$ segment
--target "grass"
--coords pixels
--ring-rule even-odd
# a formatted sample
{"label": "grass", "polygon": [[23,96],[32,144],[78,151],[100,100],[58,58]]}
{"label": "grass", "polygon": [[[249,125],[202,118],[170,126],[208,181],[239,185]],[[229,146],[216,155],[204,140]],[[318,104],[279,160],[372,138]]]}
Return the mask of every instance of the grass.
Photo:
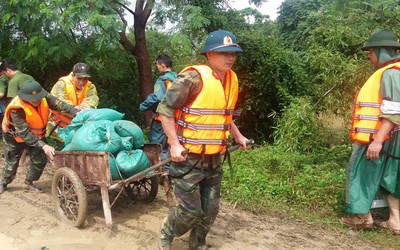
{"label": "grass", "polygon": [[[275,146],[265,145],[246,151],[237,151],[230,156],[235,170],[233,174],[225,170],[222,186],[222,195],[224,199],[256,214],[273,214],[307,221],[326,228],[345,231],[350,229],[340,223],[339,218],[345,215],[346,166],[351,152],[351,145],[336,145],[312,153],[284,152]],[[391,237],[391,231],[382,229],[374,229],[361,234],[364,239],[388,248],[400,248],[400,237]],[[375,219],[386,219],[388,215],[388,208],[373,209],[372,213]]]}

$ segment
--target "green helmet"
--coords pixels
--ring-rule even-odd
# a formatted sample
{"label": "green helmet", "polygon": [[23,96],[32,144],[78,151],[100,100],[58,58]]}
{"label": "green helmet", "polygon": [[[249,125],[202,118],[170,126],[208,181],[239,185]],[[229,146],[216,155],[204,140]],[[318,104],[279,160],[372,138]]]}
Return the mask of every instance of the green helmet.
{"label": "green helmet", "polygon": [[368,50],[369,48],[380,47],[390,47],[396,49],[400,49],[400,44],[397,39],[396,35],[392,32],[388,31],[380,30],[375,32],[369,37],[367,41],[362,48],[362,50]]}
{"label": "green helmet", "polygon": [[40,84],[36,81],[32,80],[27,80],[21,84],[20,90],[18,91],[18,95],[22,100],[27,101],[39,101],[46,96],[48,92],[42,88]]}
{"label": "green helmet", "polygon": [[204,54],[207,52],[243,52],[242,48],[237,44],[235,36],[230,32],[225,30],[218,30],[209,34],[206,40],[205,45],[200,52],[200,54]]}

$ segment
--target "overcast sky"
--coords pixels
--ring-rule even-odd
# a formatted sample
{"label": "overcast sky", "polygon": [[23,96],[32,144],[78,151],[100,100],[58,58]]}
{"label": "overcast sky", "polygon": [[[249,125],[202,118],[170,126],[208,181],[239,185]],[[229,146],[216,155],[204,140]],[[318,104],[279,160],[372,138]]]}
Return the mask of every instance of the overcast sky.
{"label": "overcast sky", "polygon": [[[271,20],[275,20],[277,17],[277,11],[283,0],[268,0],[268,2],[263,4],[260,8],[257,8],[257,10],[262,13],[270,16]],[[239,10],[248,7],[256,8],[254,5],[249,5],[248,0],[230,0],[230,5],[234,8]]]}

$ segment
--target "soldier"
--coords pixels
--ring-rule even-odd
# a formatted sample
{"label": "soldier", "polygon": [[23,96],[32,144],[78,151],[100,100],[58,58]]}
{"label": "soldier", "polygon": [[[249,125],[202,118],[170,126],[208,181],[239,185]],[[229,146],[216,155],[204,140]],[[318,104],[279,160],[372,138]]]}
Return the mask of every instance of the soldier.
{"label": "soldier", "polygon": [[0,68],[0,72],[6,76],[9,80],[8,79],[7,98],[7,104],[16,96],[19,90],[22,83],[28,80],[35,80],[32,76],[22,73],[14,63],[10,61],[6,60],[4,60],[1,65]]}
{"label": "soldier", "polygon": [[[172,62],[171,58],[167,55],[159,55],[156,60],[156,65],[159,72],[159,76],[157,80],[154,85],[154,92],[147,96],[145,100],[140,104],[140,110],[143,111],[152,110],[150,111],[156,112],[157,107],[160,102],[165,95],[167,89],[171,86],[172,82],[176,79],[177,73],[172,71]],[[167,152],[168,148],[167,139],[164,131],[162,127],[160,119],[158,113],[155,113],[150,127],[150,135],[149,139],[151,143],[159,143],[162,147],[161,160],[167,159]],[[164,166],[164,170],[168,170],[168,166]]]}
{"label": "soldier", "polygon": [[[232,120],[232,115],[239,115],[235,108],[238,95],[238,84],[237,75],[230,69],[234,64],[238,52],[242,52],[241,48],[236,42],[236,38],[230,31],[218,30],[209,34],[206,40],[205,47],[199,52],[207,57],[207,65],[196,65],[185,68],[178,76],[156,110],[160,115],[163,127],[169,141],[171,157],[173,161],[170,165],[170,174],[179,205],[175,207],[163,222],[159,243],[160,249],[170,249],[174,237],[178,237],[191,230],[189,238],[189,249],[196,249],[206,247],[206,237],[219,211],[220,193],[222,174],[221,160],[220,153],[226,148],[228,131],[233,135],[237,143],[241,145],[243,149],[247,149],[246,140]],[[183,151],[188,151],[188,155],[182,156]]]}
{"label": "soldier", "polygon": [[386,196],[389,207],[390,216],[388,221],[374,222],[380,226],[388,228],[395,234],[400,234],[400,216],[399,211],[400,185],[400,179],[398,175],[400,159],[399,117],[400,113],[400,55],[395,51],[400,49],[400,45],[394,33],[382,30],[373,33],[362,48],[369,52],[369,60],[376,70],[362,87],[355,97],[351,134],[351,138],[355,141],[352,154],[348,166],[348,171],[346,201],[346,211],[353,216],[341,218],[343,223],[353,228],[372,228],[374,223],[370,210],[373,200],[378,189]]}
{"label": "soldier", "polygon": [[[52,95],[65,102],[75,106],[79,109],[96,108],[99,103],[99,99],[95,85],[89,80],[90,76],[90,67],[84,63],[78,63],[73,66],[72,72],[69,75],[62,77],[56,82],[51,91]],[[55,111],[51,111],[51,116],[52,120],[49,120],[46,132],[46,137],[49,137],[55,140],[57,148],[61,149],[64,145],[64,140],[58,136],[58,126],[65,128],[71,122],[72,118],[71,116],[65,113],[59,113]]]}
{"label": "soldier", "polygon": [[7,187],[14,179],[17,171],[19,160],[25,148],[30,156],[30,163],[24,184],[25,189],[33,191],[41,191],[41,189],[32,183],[39,179],[47,162],[46,156],[52,161],[56,149],[46,144],[45,133],[47,121],[51,109],[68,113],[75,116],[78,111],[75,107],[56,98],[43,89],[39,83],[33,80],[28,80],[22,84],[17,96],[10,102],[5,111],[5,115],[2,124],[2,128],[5,144],[4,148],[5,154],[5,163],[0,181],[0,193],[6,192]]}

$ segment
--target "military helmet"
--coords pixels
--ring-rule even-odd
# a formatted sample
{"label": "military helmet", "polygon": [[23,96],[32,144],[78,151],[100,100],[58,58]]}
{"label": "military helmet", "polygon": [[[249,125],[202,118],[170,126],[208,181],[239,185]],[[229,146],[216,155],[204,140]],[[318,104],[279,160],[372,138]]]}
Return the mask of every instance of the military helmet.
{"label": "military helmet", "polygon": [[367,41],[362,48],[362,50],[368,50],[369,48],[380,47],[390,47],[396,49],[400,49],[400,44],[397,39],[396,35],[392,32],[388,31],[380,30],[375,32],[369,37]]}
{"label": "military helmet", "polygon": [[235,37],[231,32],[224,30],[218,30],[209,34],[206,40],[205,45],[200,52],[200,54],[204,54],[207,52],[243,52],[242,48],[238,45]]}
{"label": "military helmet", "polygon": [[40,84],[36,81],[32,80],[27,80],[21,84],[20,90],[18,91],[18,95],[22,100],[27,101],[39,101],[46,96],[48,92],[42,88]]}

